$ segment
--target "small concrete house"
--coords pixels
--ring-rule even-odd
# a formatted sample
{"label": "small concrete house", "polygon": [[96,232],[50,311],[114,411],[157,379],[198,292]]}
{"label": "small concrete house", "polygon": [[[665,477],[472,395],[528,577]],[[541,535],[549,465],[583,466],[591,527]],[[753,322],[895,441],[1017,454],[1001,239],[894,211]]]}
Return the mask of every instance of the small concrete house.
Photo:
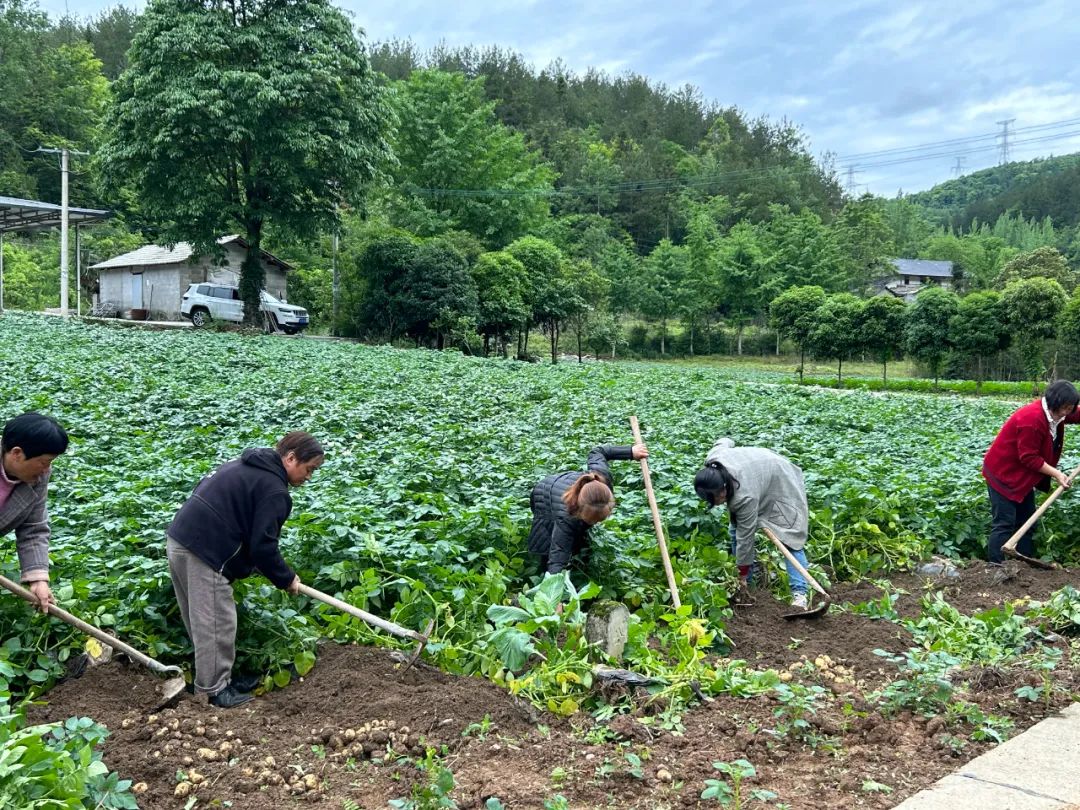
{"label": "small concrete house", "polygon": [[952,261],[943,261],[908,259],[892,259],[891,263],[895,272],[883,280],[882,292],[886,292],[910,302],[914,301],[919,291],[929,285],[937,285],[947,288],[951,286],[954,279]]}
{"label": "small concrete house", "polygon": [[[220,238],[218,242],[224,249],[224,259],[207,256],[195,256],[192,246],[185,242],[178,243],[171,249],[157,245],[149,245],[90,266],[99,273],[99,296],[101,303],[115,304],[124,317],[130,317],[131,310],[148,310],[152,319],[180,320],[181,297],[192,283],[210,283],[238,286],[241,266],[248,246],[243,237],[233,235]],[[267,293],[286,301],[286,274],[292,267],[263,249],[261,253]]]}

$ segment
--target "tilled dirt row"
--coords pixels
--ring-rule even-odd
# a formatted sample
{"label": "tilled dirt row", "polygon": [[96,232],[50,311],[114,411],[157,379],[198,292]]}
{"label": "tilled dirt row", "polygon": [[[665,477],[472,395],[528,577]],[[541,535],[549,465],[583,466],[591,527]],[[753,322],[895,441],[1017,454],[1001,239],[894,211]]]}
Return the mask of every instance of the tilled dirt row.
{"label": "tilled dirt row", "polygon": [[[746,758],[758,771],[745,790],[768,789],[791,808],[889,808],[990,746],[966,739],[972,730],[953,717],[882,717],[866,697],[895,675],[874,649],[901,652],[912,639],[895,624],[835,611],[815,622],[787,622],[780,617],[789,609],[765,594],[753,608],[740,609],[728,627],[736,656],[761,669],[772,667],[823,687],[830,693],[802,741],[776,734],[780,704],[772,696],[749,699],[720,696],[685,713],[680,734],[644,726],[634,716],[613,719],[606,741],[599,744],[591,717],[561,720],[538,712],[482,679],[455,677],[422,666],[399,678],[399,667],[385,650],[328,644],[320,647],[317,665],[303,681],[227,712],[185,695],[177,707],[152,715],[155,680],[141,669],[114,662],[57,687],[30,713],[33,721],[60,720],[72,715],[89,715],[111,729],[104,753],[108,766],[145,787],[138,799],[142,808],[181,808],[195,796],[198,805],[257,810],[306,806],[385,808],[391,799],[407,797],[420,774],[414,763],[430,746],[443,751],[457,783],[452,795],[461,808],[481,808],[493,796],[510,808],[543,808],[545,799],[561,793],[573,808],[659,808],[708,806],[699,799],[706,780],[718,776],[712,763]],[[1060,572],[1020,570],[1003,583],[992,580],[1001,573],[976,564],[947,582],[949,602],[969,612],[1023,596],[1041,598],[1067,583]],[[963,675],[962,696],[1014,721],[1016,734],[1069,701],[1068,694],[1057,693],[1051,706],[1017,700],[1013,692],[1028,676],[1014,670],[971,670]],[[894,586],[907,590],[897,608],[917,611],[920,595],[936,584],[917,577],[895,577]],[[1060,642],[1064,659],[1056,675],[1059,686],[1077,691],[1080,681],[1066,640]],[[836,590],[839,600],[863,601],[881,595],[874,586],[848,586]],[[824,672],[811,663],[827,655],[830,665]],[[626,756],[640,757],[640,771]]]}

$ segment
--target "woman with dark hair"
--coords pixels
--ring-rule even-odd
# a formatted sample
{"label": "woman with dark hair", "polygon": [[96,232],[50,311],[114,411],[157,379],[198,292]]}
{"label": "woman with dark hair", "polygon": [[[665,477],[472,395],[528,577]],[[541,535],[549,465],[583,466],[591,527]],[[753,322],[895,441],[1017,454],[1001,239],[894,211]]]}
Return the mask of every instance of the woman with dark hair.
{"label": "woman with dark hair", "polygon": [[252,699],[251,691],[259,684],[260,676],[232,677],[237,626],[236,607],[231,583],[258,571],[279,588],[296,596],[301,580],[283,559],[278,546],[280,531],[293,505],[287,488],[303,486],[324,461],[324,449],[311,434],[297,431],[286,434],[274,448],[252,448],[244,451],[239,459],[227,462],[201,481],[175,516],[167,532],[167,553],[171,577],[184,625],[192,641],[195,658],[194,691],[208,695],[210,703],[221,708],[234,708]]}
{"label": "woman with dark hair", "polygon": [[[723,438],[716,442],[694,480],[695,491],[709,506],[726,505],[734,532],[732,544],[740,579],[739,592],[735,599],[742,604],[753,604],[748,588],[755,556],[755,537],[759,527],[768,527],[792,553],[804,568],[809,567],[804,549],[807,540],[809,513],[802,470],[787,459],[767,449],[754,447],[736,447],[731,439]],[[807,582],[791,564],[786,561],[793,606],[802,609],[807,607]]]}
{"label": "woman with dark hair", "polygon": [[[987,544],[987,556],[991,563],[1003,563],[1002,546],[1014,532],[1022,526],[1035,510],[1034,489],[1048,490],[1051,477],[1064,487],[1069,486],[1066,474],[1057,468],[1062,451],[1066,424],[1080,422],[1080,413],[1077,409],[1080,394],[1070,381],[1058,380],[1048,386],[1043,397],[1015,411],[1004,424],[984,457],[982,473],[987,482],[991,509],[992,525]],[[1029,557],[1035,557],[1034,526],[1018,541],[1017,552]]]}
{"label": "woman with dark hair", "polygon": [[533,521],[528,540],[528,551],[539,555],[542,569],[549,574],[559,573],[569,566],[574,555],[584,556],[587,550],[589,528],[609,517],[615,504],[612,479],[608,465],[611,460],[640,460],[648,457],[648,451],[644,444],[630,446],[605,445],[594,448],[588,455],[587,472],[575,471],[549,475],[533,488],[530,498]]}
{"label": "woman with dark hair", "polygon": [[54,418],[34,412],[27,412],[6,421],[0,440],[0,536],[14,530],[21,572],[20,577],[34,596],[38,609],[44,612],[55,601],[49,586],[49,546],[51,535],[46,502],[52,462],[67,450],[69,440],[66,431]]}

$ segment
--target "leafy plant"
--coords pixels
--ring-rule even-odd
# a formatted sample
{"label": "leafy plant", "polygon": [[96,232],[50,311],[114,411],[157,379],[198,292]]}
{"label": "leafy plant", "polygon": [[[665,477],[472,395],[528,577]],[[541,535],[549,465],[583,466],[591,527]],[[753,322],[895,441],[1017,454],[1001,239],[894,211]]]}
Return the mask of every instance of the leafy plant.
{"label": "leafy plant", "polygon": [[726,807],[732,807],[738,810],[742,807],[742,782],[746,779],[756,776],[756,770],[750,762],[744,759],[739,759],[731,762],[715,761],[712,767],[716,770],[726,775],[726,779],[711,779],[705,780],[706,789],[702,791],[700,798],[704,800],[714,800]]}

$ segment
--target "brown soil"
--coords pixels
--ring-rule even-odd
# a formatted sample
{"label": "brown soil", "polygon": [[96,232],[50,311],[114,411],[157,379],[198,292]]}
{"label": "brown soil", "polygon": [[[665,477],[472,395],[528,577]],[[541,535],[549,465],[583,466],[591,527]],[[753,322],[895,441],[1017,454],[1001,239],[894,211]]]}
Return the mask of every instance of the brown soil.
{"label": "brown soil", "polygon": [[[889,577],[892,590],[901,592],[894,606],[901,616],[908,618],[919,615],[921,599],[926,595],[941,591],[948,602],[964,613],[971,614],[1021,600],[1043,601],[1052,593],[1067,585],[1078,585],[1078,577],[1076,571],[1039,569],[1017,561],[1007,561],[1002,567],[979,561],[974,561],[956,569],[957,577],[928,577],[915,574],[894,574]],[[884,592],[872,583],[871,582],[845,583],[833,589],[834,600],[855,603],[880,598]]]}
{"label": "brown soil", "polygon": [[[866,697],[893,675],[892,665],[872,653],[876,647],[899,653],[911,640],[896,624],[835,611],[816,621],[786,621],[780,616],[790,609],[762,592],[755,607],[740,609],[728,627],[737,656],[759,669],[788,667],[826,655],[853,674],[840,683],[806,665],[794,677],[828,689],[802,740],[776,734],[778,702],[773,697],[743,698],[720,696],[683,714],[681,734],[641,724],[637,715],[612,719],[605,742],[588,715],[565,721],[535,711],[482,679],[450,676],[422,665],[399,680],[398,666],[384,650],[327,644],[320,648],[317,666],[300,682],[231,711],[218,710],[189,695],[150,721],[157,682],[141,668],[114,662],[56,687],[30,714],[34,722],[60,720],[74,714],[92,716],[112,731],[104,747],[105,762],[124,777],[147,784],[139,799],[141,808],[183,808],[188,800],[174,796],[179,776],[194,768],[203,779],[194,790],[199,805],[255,810],[316,805],[328,808],[385,808],[425,779],[415,765],[428,746],[443,750],[457,783],[452,795],[459,807],[480,809],[494,795],[508,808],[543,808],[545,798],[562,793],[571,808],[690,808],[708,806],[698,798],[707,780],[718,776],[712,763],[747,758],[758,770],[743,790],[769,789],[791,808],[890,808],[990,746],[968,740],[970,725],[943,717],[881,717]],[[1059,691],[1049,707],[1016,699],[1013,691],[1032,677],[1017,669],[971,668],[958,681],[962,696],[1015,721],[1014,735],[1069,702],[1071,696]],[[1069,581],[1059,573],[1025,569],[994,589],[983,566],[975,563],[948,587],[947,599],[970,613],[1004,599],[1041,598]],[[1058,685],[1074,692],[1080,688],[1080,675],[1063,640],[1063,660],[1055,675]],[[881,594],[872,584],[835,587],[836,601],[863,601]],[[913,612],[924,589],[922,578],[898,576],[893,587],[906,588]],[[293,777],[311,776],[312,790],[288,785]],[[223,750],[224,757],[205,760],[198,749]],[[641,757],[641,772],[633,774],[627,752]],[[888,786],[891,792],[875,792],[874,783]]]}

